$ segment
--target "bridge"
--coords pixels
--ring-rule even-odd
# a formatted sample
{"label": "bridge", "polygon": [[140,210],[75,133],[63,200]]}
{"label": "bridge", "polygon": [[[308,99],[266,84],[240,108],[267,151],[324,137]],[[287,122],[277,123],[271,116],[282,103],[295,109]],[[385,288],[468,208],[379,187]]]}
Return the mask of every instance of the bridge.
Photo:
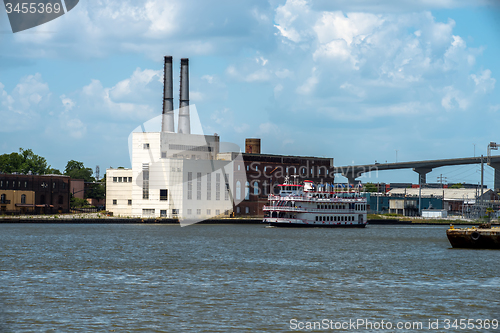
{"label": "bridge", "polygon": [[357,178],[363,174],[369,172],[387,170],[410,169],[419,174],[419,184],[426,184],[426,175],[435,168],[446,166],[473,164],[480,164],[482,160],[494,169],[494,190],[500,189],[500,156],[493,156],[483,157],[479,157],[458,158],[452,159],[429,160],[408,162],[386,163],[379,163],[363,165],[352,165],[336,167],[334,168],[334,172],[347,178],[350,184],[354,184]]}

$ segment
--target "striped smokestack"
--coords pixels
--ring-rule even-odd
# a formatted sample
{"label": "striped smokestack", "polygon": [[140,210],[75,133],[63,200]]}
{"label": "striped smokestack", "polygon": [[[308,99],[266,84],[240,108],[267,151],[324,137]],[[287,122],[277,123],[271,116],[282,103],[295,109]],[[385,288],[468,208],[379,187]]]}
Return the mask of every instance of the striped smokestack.
{"label": "striped smokestack", "polygon": [[178,133],[190,134],[190,126],[189,103],[189,81],[188,58],[181,58],[180,83],[180,101],[179,114],[178,129]]}
{"label": "striped smokestack", "polygon": [[162,132],[175,132],[174,125],[174,111],[173,98],[173,81],[172,60],[172,56],[164,56],[164,89],[163,100],[162,123]]}

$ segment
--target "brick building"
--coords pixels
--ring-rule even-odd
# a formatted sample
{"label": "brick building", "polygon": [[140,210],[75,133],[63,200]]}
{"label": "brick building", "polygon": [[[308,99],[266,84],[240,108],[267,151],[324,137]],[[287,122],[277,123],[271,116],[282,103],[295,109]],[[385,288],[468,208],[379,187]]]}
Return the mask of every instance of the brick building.
{"label": "brick building", "polygon": [[[277,185],[282,183],[287,176],[292,180],[299,182],[306,180],[310,180],[316,183],[334,183],[333,162],[333,158],[327,158],[265,154],[260,153],[260,139],[246,139],[245,152],[243,155],[244,169],[243,171],[239,165],[234,166],[240,169],[234,170],[236,183],[235,190],[236,199],[241,199],[237,196],[242,195],[243,201],[233,208],[234,216],[254,216],[263,217],[263,212],[262,208],[267,202],[268,193],[278,193],[278,189]],[[244,170],[246,172],[246,181],[243,183],[239,181]]]}
{"label": "brick building", "polygon": [[58,213],[65,213],[69,212],[70,204],[70,177],[59,175],[32,175],[10,174],[0,174],[0,214],[31,213],[45,214]]}

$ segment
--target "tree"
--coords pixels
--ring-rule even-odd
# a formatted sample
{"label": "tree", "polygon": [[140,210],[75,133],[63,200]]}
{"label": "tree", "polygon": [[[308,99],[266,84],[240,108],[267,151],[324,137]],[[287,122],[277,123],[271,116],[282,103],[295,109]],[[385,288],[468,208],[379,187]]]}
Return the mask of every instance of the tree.
{"label": "tree", "polygon": [[91,168],[85,168],[83,162],[76,161],[74,160],[70,160],[67,164],[65,169],[65,173],[64,174],[69,176],[73,179],[82,179],[86,182],[90,182],[95,181],[94,177],[92,177],[93,171]]}
{"label": "tree", "polygon": [[47,165],[47,162],[45,158],[35,154],[33,152],[31,149],[26,149],[20,148],[19,153],[15,153],[7,154],[0,155],[0,171],[7,173],[12,173],[17,172],[26,174],[30,172],[43,175],[47,173],[51,168],[51,167]]}
{"label": "tree", "polygon": [[460,183],[455,183],[457,184],[453,184],[450,188],[457,189],[463,188],[463,185]]}
{"label": "tree", "polygon": [[364,187],[365,192],[377,192],[378,190],[378,189],[376,185],[370,182],[369,182],[365,184]]}
{"label": "tree", "polygon": [[14,153],[0,155],[0,171],[6,173],[21,172],[21,167],[23,163],[23,157],[17,153],[13,152]]}
{"label": "tree", "polygon": [[89,184],[88,189],[86,195],[87,198],[100,199],[104,199],[105,197],[106,189],[105,184],[95,183],[93,184]]}
{"label": "tree", "polygon": [[51,174],[62,175],[62,172],[61,174],[60,170],[52,168],[48,168],[50,169],[47,169],[46,174]]}

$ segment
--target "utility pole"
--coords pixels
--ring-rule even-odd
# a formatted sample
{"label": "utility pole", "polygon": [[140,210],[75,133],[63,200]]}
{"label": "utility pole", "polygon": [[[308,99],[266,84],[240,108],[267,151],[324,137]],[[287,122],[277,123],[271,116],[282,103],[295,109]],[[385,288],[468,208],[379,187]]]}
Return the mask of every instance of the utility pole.
{"label": "utility pole", "polygon": [[484,164],[483,155],[481,155],[481,197],[480,201],[481,205],[481,215],[482,213],[483,195],[484,177]]}
{"label": "utility pole", "polygon": [[443,180],[445,183],[447,179],[447,177],[443,177],[443,176],[441,173],[440,176],[437,177],[437,181],[441,184],[443,184]]}

